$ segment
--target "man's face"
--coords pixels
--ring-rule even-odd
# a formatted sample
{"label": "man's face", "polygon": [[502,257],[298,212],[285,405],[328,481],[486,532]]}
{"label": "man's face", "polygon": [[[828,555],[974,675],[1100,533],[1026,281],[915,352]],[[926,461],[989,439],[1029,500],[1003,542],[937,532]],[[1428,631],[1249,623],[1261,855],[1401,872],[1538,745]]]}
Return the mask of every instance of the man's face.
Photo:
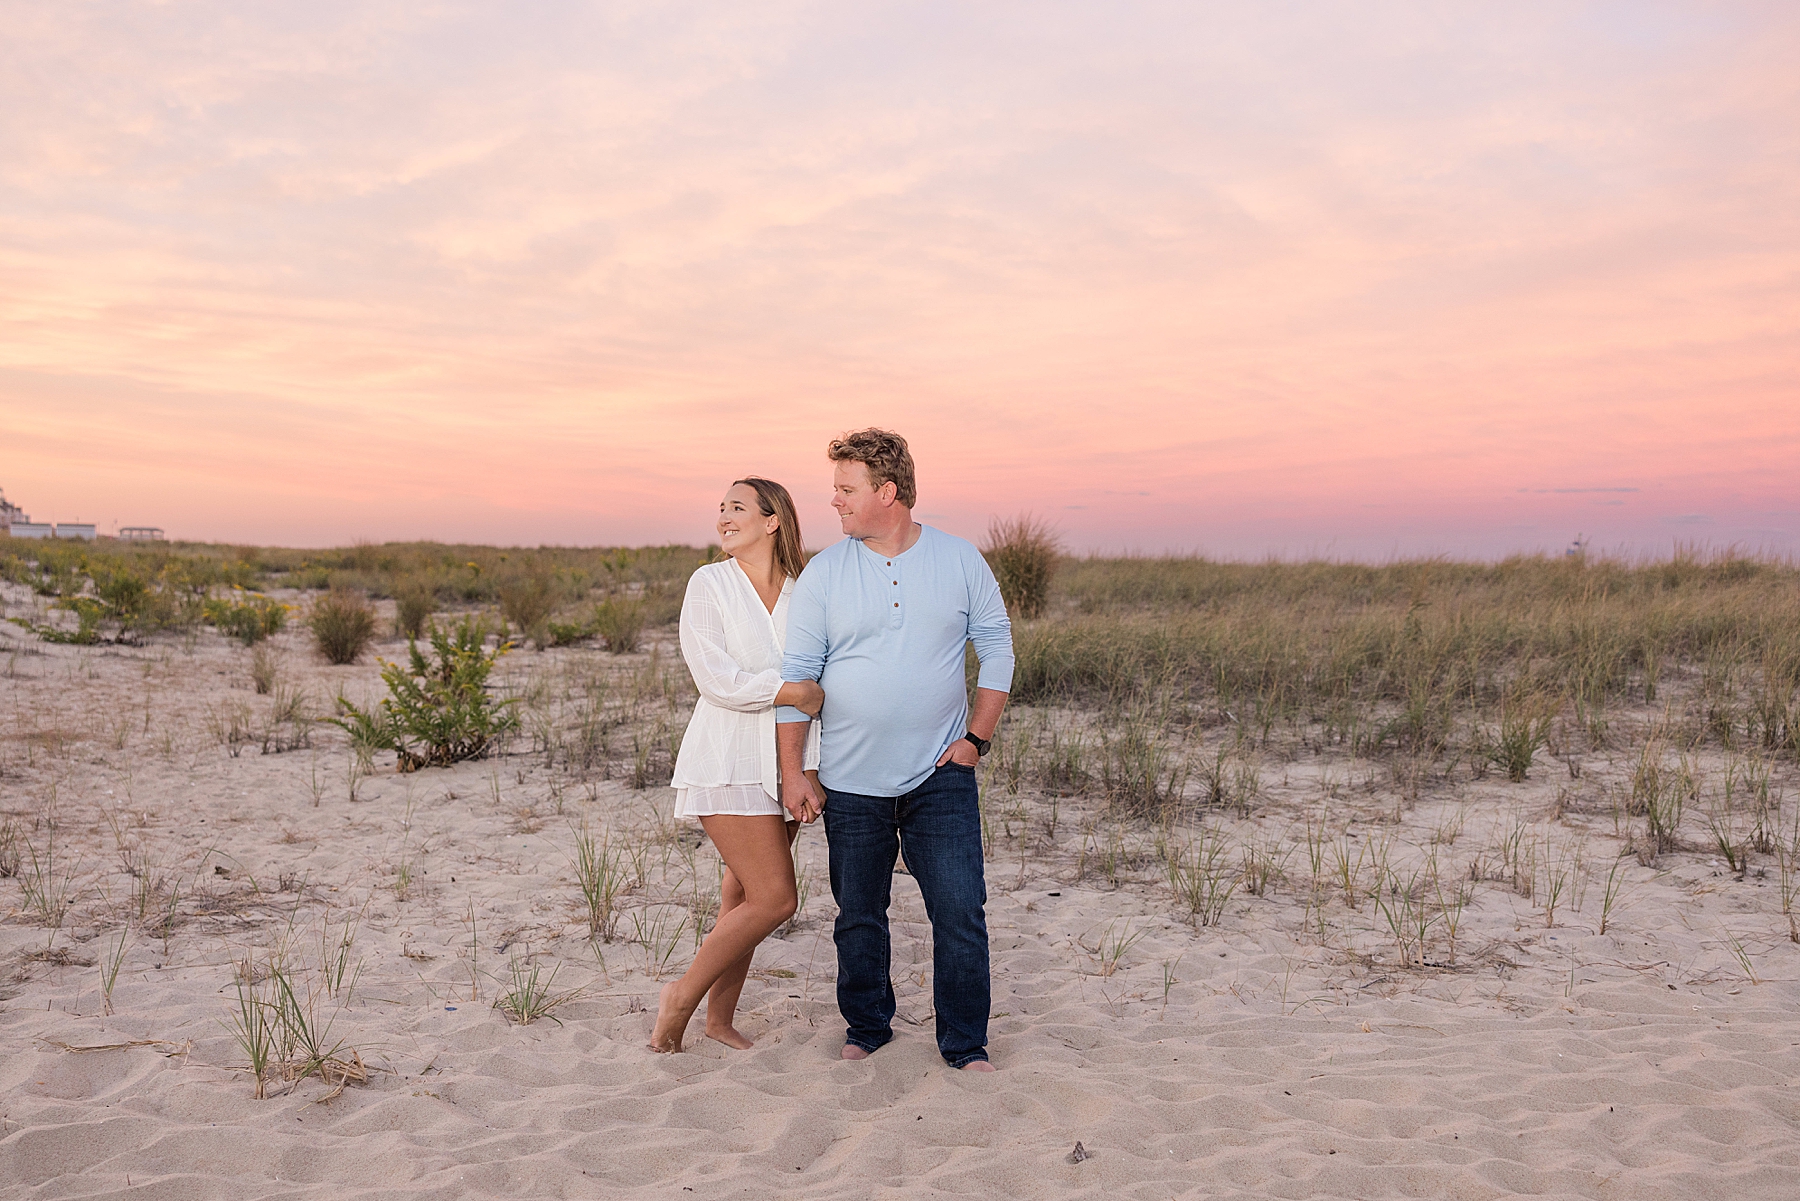
{"label": "man's face", "polygon": [[834,466],[834,491],[832,506],[840,516],[842,532],[850,537],[861,537],[880,532],[884,525],[883,519],[892,507],[897,489],[891,481],[878,488],[873,486],[867,465],[861,461],[838,461]]}

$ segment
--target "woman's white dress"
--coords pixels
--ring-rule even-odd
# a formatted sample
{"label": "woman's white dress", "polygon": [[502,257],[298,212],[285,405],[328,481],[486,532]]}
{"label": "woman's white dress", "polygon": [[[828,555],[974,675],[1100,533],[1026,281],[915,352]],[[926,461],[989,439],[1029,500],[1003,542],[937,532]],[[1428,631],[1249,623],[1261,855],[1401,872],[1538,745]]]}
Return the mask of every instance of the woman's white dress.
{"label": "woman's white dress", "polygon": [[[785,580],[773,614],[765,608],[752,582],[734,559],[699,567],[688,583],[679,625],[681,649],[700,695],[681,744],[673,774],[677,818],[716,815],[782,815],[776,752],[774,697],[779,690],[792,579]],[[804,763],[809,771],[818,765],[818,724],[809,727]]]}

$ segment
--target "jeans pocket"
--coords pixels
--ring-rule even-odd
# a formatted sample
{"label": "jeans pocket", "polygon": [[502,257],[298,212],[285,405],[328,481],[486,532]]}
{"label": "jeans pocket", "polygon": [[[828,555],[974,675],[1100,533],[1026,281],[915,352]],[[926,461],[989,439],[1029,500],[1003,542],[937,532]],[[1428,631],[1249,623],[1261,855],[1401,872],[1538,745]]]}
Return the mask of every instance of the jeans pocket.
{"label": "jeans pocket", "polygon": [[943,765],[945,769],[968,773],[970,775],[974,775],[976,771],[976,767],[971,765],[965,765],[955,761],[951,761]]}

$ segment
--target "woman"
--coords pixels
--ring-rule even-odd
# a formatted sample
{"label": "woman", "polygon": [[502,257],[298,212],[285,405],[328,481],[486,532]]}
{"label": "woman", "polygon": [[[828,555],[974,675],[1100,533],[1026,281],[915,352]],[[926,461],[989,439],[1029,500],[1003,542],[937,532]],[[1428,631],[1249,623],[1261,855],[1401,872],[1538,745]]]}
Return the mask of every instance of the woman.
{"label": "woman", "polygon": [[[753,1045],[732,1023],[756,945],[797,910],[796,881],[791,845],[799,829],[781,806],[775,743],[775,706],[791,706],[817,717],[825,696],[816,682],[787,683],[779,676],[786,634],[788,595],[803,565],[802,544],[792,500],[782,485],[755,477],[734,481],[721,503],[717,528],[726,561],[700,567],[689,580],[680,620],[681,648],[700,694],[673,772],[677,817],[697,817],[725,863],[718,920],[683,977],[663,987],[650,1047],[659,1052],[680,1052],[687,1025],[703,997],[707,999],[705,1035],[740,1050]],[[809,773],[818,765],[817,727],[812,728],[805,763]]]}

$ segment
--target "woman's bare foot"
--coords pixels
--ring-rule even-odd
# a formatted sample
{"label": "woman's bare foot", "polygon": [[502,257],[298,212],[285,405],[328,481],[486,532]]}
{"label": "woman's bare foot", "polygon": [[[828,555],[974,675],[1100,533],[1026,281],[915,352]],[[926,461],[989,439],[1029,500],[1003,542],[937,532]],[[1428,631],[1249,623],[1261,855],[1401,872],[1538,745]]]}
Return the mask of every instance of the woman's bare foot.
{"label": "woman's bare foot", "polygon": [[840,1058],[844,1060],[859,1060],[868,1058],[871,1052],[853,1044],[846,1043],[840,1053]]}
{"label": "woman's bare foot", "polygon": [[959,1070],[969,1072],[994,1072],[998,1070],[987,1060],[973,1060],[963,1065]]}
{"label": "woman's bare foot", "polygon": [[754,1046],[754,1041],[736,1030],[733,1025],[727,1024],[720,1028],[715,1028],[709,1023],[704,1033],[707,1037],[738,1050],[747,1050]]}
{"label": "woman's bare foot", "polygon": [[683,1038],[693,1013],[692,1007],[680,1012],[671,998],[671,990],[676,987],[676,981],[664,985],[659,995],[659,1006],[649,1045],[652,1050],[661,1053],[674,1053],[683,1050]]}

